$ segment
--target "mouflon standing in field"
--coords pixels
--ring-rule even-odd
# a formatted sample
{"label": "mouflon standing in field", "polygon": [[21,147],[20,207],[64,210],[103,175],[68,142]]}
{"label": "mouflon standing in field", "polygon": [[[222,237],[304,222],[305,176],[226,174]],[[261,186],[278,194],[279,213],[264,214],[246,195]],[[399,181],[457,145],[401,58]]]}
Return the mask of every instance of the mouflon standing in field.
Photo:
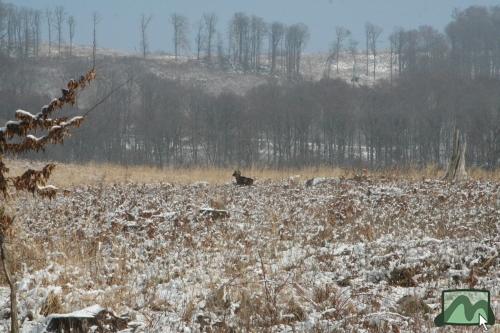
{"label": "mouflon standing in field", "polygon": [[241,177],[241,173],[239,170],[235,170],[232,176],[236,178],[236,181],[237,185],[248,186],[253,185],[254,179],[242,176]]}

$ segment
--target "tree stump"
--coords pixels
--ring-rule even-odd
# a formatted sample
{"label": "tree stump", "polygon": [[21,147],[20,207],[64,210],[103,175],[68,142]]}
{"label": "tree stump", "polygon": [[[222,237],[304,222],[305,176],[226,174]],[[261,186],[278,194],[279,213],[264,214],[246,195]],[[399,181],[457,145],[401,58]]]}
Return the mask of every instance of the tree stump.
{"label": "tree stump", "polygon": [[[117,332],[127,328],[128,318],[124,318],[115,316],[114,313],[97,305],[94,305],[72,313],[60,314],[52,314],[47,317],[47,321],[46,332],[64,332],[83,333],[92,331],[93,332]],[[92,326],[96,326],[96,330],[91,329]]]}
{"label": "tree stump", "polygon": [[467,174],[465,168],[465,160],[466,144],[466,140],[464,135],[459,132],[461,131],[455,128],[453,144],[453,149],[449,165],[444,180],[451,182],[467,180]]}

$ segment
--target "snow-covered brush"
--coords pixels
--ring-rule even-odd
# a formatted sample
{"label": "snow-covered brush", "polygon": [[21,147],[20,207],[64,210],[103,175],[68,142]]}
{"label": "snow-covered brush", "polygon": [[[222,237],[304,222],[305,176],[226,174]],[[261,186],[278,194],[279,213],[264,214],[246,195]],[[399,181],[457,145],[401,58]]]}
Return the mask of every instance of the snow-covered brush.
{"label": "snow-covered brush", "polygon": [[[89,111],[83,116],[79,116],[69,119],[65,117],[58,117],[50,118],[54,112],[61,109],[66,105],[74,105],[79,91],[88,86],[96,77],[95,69],[91,69],[77,80],[71,79],[62,91],[61,97],[53,99],[49,104],[42,107],[40,112],[35,114],[22,110],[15,111],[15,120],[7,121],[4,127],[0,127],[0,191],[4,200],[8,198],[10,188],[19,191],[29,192],[50,199],[54,198],[58,189],[54,186],[46,184],[56,166],[52,164],[47,164],[40,170],[27,169],[22,175],[15,177],[6,176],[9,170],[3,161],[3,154],[16,154],[31,151],[40,151],[50,144],[60,144],[69,133],[71,128],[79,127]],[[0,207],[0,253],[3,271],[11,291],[11,333],[19,333],[19,325],[17,312],[16,287],[14,279],[10,272],[6,261],[7,255],[5,247],[5,239],[10,233],[12,226],[13,218],[6,214],[4,207]],[[44,131],[45,135],[38,137],[32,134],[36,131]]]}

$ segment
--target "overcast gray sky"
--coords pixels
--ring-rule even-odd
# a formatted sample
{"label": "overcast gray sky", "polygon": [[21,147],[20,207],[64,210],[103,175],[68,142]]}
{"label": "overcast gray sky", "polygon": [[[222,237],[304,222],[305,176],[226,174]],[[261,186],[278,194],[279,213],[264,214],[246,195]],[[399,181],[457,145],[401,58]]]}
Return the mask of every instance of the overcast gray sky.
{"label": "overcast gray sky", "polygon": [[311,37],[306,48],[306,52],[318,52],[327,50],[333,38],[334,27],[338,25],[344,26],[351,30],[355,38],[362,42],[364,23],[368,21],[384,27],[383,41],[395,26],[410,28],[425,24],[441,29],[451,20],[451,14],[454,8],[465,8],[471,5],[499,5],[499,0],[303,0],[130,0],[2,0],[14,4],[43,9],[63,5],[68,13],[75,16],[77,21],[76,44],[89,44],[91,40],[91,12],[97,11],[102,19],[98,32],[99,46],[132,51],[138,49],[139,41],[139,22],[142,14],[153,15],[150,31],[150,47],[152,51],[162,50],[172,52],[172,31],[169,25],[169,15],[174,12],[187,16],[193,25],[204,12],[214,12],[219,16],[218,30],[226,34],[229,18],[236,12],[241,11],[263,17],[267,21],[280,21],[287,24],[302,22],[309,26]]}

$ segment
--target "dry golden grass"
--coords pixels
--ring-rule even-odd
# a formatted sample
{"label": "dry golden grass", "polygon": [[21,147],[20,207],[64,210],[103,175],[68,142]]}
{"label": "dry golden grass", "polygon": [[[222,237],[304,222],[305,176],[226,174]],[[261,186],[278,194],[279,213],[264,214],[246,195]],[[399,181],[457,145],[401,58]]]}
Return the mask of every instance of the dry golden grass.
{"label": "dry golden grass", "polygon": [[43,304],[41,309],[40,312],[41,315],[46,316],[56,313],[63,313],[64,311],[60,295],[55,294],[54,292],[50,292]]}
{"label": "dry golden grass", "polygon": [[[57,186],[64,187],[79,185],[93,185],[103,183],[107,184],[116,183],[153,183],[164,182],[180,184],[188,184],[199,181],[204,181],[214,184],[221,184],[231,182],[233,170],[228,168],[199,167],[187,168],[159,168],[148,166],[131,166],[127,167],[115,164],[100,164],[96,163],[76,164],[68,164],[56,163],[57,167],[51,178],[50,183]],[[422,168],[393,168],[373,171],[351,168],[347,169],[326,167],[325,166],[317,167],[278,169],[261,168],[241,169],[244,176],[255,178],[257,183],[267,180],[279,180],[293,177],[297,181],[304,181],[313,177],[343,177],[348,178],[358,175],[365,175],[378,178],[382,177],[393,179],[420,180],[424,178],[435,179],[441,178],[445,171],[433,165]],[[18,175],[28,167],[35,168],[42,168],[46,162],[13,159],[6,161],[11,170],[11,174]],[[490,171],[476,168],[467,170],[472,179],[500,181],[500,170]]]}

